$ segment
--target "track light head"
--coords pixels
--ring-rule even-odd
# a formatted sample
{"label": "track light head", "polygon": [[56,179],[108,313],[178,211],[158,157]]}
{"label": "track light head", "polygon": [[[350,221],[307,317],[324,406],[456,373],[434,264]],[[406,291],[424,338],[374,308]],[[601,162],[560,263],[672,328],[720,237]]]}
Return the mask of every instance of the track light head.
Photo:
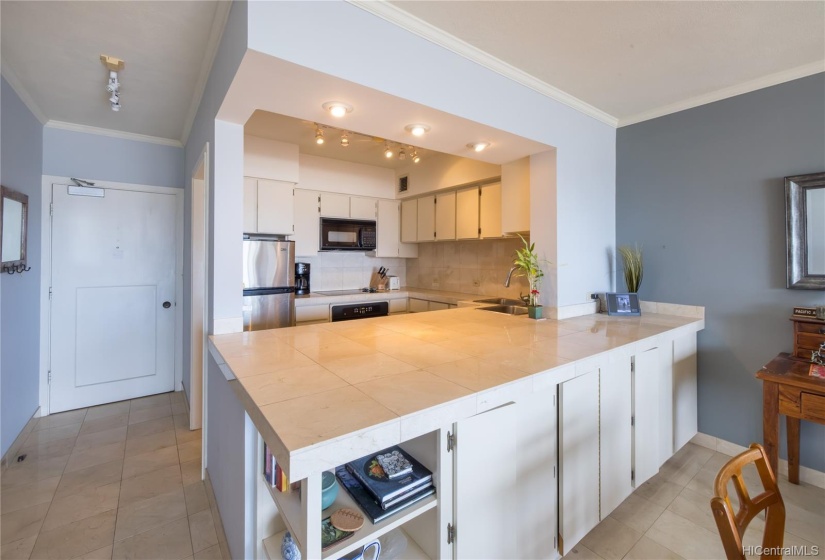
{"label": "track light head", "polygon": [[315,141],[317,145],[321,145],[325,143],[324,135],[323,131],[319,128],[321,127],[316,127]]}
{"label": "track light head", "polygon": [[387,159],[389,159],[393,157],[394,153],[392,149],[390,148],[389,144],[385,144],[385,149],[384,154]]}
{"label": "track light head", "polygon": [[341,146],[345,148],[349,146],[349,141],[348,137],[346,133],[343,133],[340,142]]}
{"label": "track light head", "polygon": [[417,164],[418,163],[419,163],[421,159],[419,155],[418,156],[417,151],[414,151],[411,157],[413,162]]}

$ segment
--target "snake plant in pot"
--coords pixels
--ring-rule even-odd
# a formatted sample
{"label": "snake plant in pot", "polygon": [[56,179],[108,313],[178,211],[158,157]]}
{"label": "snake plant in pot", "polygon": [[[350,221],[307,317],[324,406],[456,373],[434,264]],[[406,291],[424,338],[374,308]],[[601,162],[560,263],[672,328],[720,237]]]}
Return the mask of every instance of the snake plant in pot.
{"label": "snake plant in pot", "polygon": [[528,311],[530,318],[537,319],[542,317],[542,306],[538,303],[539,299],[539,288],[541,279],[544,275],[541,268],[542,260],[539,259],[535,249],[535,243],[530,243],[523,237],[519,235],[525,247],[516,250],[516,256],[512,264],[516,267],[516,275],[525,277],[529,285],[529,293],[521,298],[528,304]]}
{"label": "snake plant in pot", "polygon": [[617,249],[623,260],[623,269],[624,277],[628,292],[637,293],[643,278],[643,256],[641,247],[637,245],[633,247],[626,245],[617,247]]}

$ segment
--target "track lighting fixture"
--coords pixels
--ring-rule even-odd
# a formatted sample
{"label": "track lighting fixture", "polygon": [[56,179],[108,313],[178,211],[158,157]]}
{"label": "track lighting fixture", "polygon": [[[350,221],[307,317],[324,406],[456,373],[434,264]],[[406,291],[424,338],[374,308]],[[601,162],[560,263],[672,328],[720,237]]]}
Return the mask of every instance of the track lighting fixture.
{"label": "track lighting fixture", "polygon": [[419,163],[421,159],[419,155],[417,154],[417,150],[414,150],[411,156],[413,162],[417,164],[418,163]]}
{"label": "track lighting fixture", "polygon": [[[383,138],[371,136],[310,121],[307,125],[311,124],[314,128],[315,132],[314,138],[317,145],[324,145],[326,138],[324,134],[328,133],[334,141],[338,137],[341,148],[348,148],[353,141],[369,140],[373,146],[383,144],[382,152],[387,160],[391,160],[395,158],[400,161],[412,160],[415,164],[420,162],[421,158],[416,147],[410,144],[397,142]],[[355,149],[360,152],[361,143]],[[116,92],[113,97],[117,97]]]}
{"label": "track lighting fixture", "polygon": [[316,127],[316,129],[315,140],[316,144],[320,145],[324,144],[325,140],[324,138],[324,134],[320,127]]}
{"label": "track lighting fixture", "polygon": [[406,154],[403,148],[403,147],[399,149],[398,159],[401,160],[405,160],[406,158]]}
{"label": "track lighting fixture", "polygon": [[354,108],[352,106],[342,102],[336,101],[322,103],[322,107],[332,115],[333,117],[340,118],[351,112]]}
{"label": "track lighting fixture", "polygon": [[345,148],[349,146],[349,140],[346,132],[344,132],[341,137],[340,144],[341,146]]}
{"label": "track lighting fixture", "polygon": [[467,144],[467,147],[472,149],[476,152],[480,152],[484,150],[490,146],[490,142],[479,142],[475,143],[471,143]]}
{"label": "track lighting fixture", "polygon": [[430,126],[423,124],[410,124],[405,127],[405,130],[409,132],[414,136],[418,137],[422,136],[430,130]]}
{"label": "track lighting fixture", "polygon": [[394,153],[391,148],[390,149],[389,143],[385,143],[385,149],[384,153],[385,157],[389,159],[393,157]]}
{"label": "track lighting fixture", "polygon": [[107,93],[110,94],[109,100],[112,111],[118,112],[121,108],[119,101],[119,92],[120,84],[118,80],[118,71],[122,70],[125,65],[125,61],[106,55],[100,55],[100,59],[109,71],[109,75],[106,86]]}

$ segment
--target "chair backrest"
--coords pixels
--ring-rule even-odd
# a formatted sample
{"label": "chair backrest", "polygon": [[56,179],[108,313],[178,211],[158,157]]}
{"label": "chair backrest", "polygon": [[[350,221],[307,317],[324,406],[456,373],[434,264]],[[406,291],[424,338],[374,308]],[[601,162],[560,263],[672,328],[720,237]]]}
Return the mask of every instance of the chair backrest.
{"label": "chair backrest", "polygon": [[[714,496],[711,500],[711,507],[728,560],[745,560],[742,539],[745,531],[752,519],[762,511],[766,511],[765,528],[762,541],[762,559],[780,559],[784,539],[785,507],[775,477],[763,447],[755,442],[748,450],[734,457],[721,468],[716,477],[714,484]],[[749,494],[742,476],[742,468],[754,462],[765,491],[752,499]],[[728,495],[727,485],[732,480],[739,499],[739,510],[734,514],[733,507]]]}

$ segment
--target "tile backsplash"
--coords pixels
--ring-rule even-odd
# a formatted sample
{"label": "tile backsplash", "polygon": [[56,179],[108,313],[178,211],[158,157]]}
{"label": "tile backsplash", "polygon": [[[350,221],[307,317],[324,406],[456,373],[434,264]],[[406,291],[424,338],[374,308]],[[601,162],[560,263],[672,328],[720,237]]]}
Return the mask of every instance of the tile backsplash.
{"label": "tile backsplash", "polygon": [[509,289],[504,287],[504,282],[514,259],[516,250],[522,246],[520,238],[424,243],[419,244],[419,257],[408,261],[406,269],[407,286],[483,295],[517,298],[528,291],[528,284],[525,278],[513,275]]}
{"label": "tile backsplash", "polygon": [[305,262],[310,264],[310,285],[313,292],[323,291],[360,289],[371,285],[376,287],[378,280],[377,272],[381,266],[389,268],[389,275],[399,276],[401,286],[407,286],[406,271],[407,259],[397,258],[376,258],[365,256],[364,252],[342,252],[322,252],[314,257],[296,257],[296,262]]}

